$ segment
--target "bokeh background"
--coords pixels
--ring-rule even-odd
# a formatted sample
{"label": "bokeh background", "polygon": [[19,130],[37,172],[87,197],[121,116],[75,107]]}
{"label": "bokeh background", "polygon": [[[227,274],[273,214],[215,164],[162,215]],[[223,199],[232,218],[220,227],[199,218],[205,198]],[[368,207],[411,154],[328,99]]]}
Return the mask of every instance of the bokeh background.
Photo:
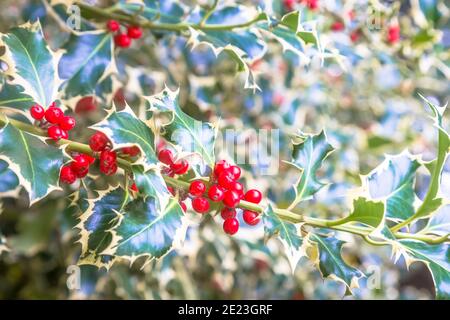
{"label": "bokeh background", "polygon": [[[159,92],[165,84],[181,90],[181,104],[186,112],[196,118],[213,122],[221,119],[221,129],[235,128],[244,133],[238,139],[252,139],[245,135],[246,129],[280,129],[279,172],[270,176],[258,175],[258,164],[246,166],[245,184],[259,186],[272,201],[282,206],[287,204],[294,194],[290,187],[297,176],[283,161],[289,159],[289,137],[298,130],[314,133],[325,128],[332,144],[338,149],[327,161],[321,174],[333,183],[300,209],[306,214],[326,218],[340,217],[348,210],[347,191],[360,185],[359,175],[367,173],[383,161],[384,154],[397,154],[407,148],[413,154],[423,153],[425,159],[433,157],[436,145],[436,133],[428,117],[428,110],[418,96],[419,91],[441,106],[448,102],[450,82],[450,7],[448,2],[435,0],[375,1],[319,1],[315,10],[294,1],[293,7],[303,10],[305,20],[316,21],[323,46],[333,54],[333,58],[319,59],[316,51],[311,53],[314,62],[304,68],[297,57],[273,43],[265,57],[252,64],[261,91],[245,90],[241,77],[235,75],[235,64],[225,55],[216,56],[206,47],[191,51],[184,38],[176,35],[164,36],[149,33],[132,48],[118,53],[119,75],[114,77],[116,88],[114,100],[120,106],[125,100],[136,110],[143,110],[145,103],[141,97]],[[80,289],[68,289],[67,282],[72,266],[77,264],[80,249],[76,242],[78,208],[69,206],[70,202],[65,193],[52,193],[47,199],[29,208],[25,197],[1,199],[0,230],[0,256],[0,299],[220,299],[340,299],[344,297],[345,286],[332,280],[324,280],[309,260],[303,258],[293,273],[279,243],[273,240],[265,241],[261,229],[243,227],[236,237],[231,238],[221,232],[221,224],[211,218],[205,219],[189,230],[185,245],[157,262],[152,262],[141,270],[142,262],[115,264],[108,272],[92,266],[80,266]],[[349,299],[429,299],[435,296],[431,276],[423,264],[415,262],[407,272],[404,262],[392,263],[390,248],[371,246],[348,234],[337,234],[349,243],[344,252],[346,260],[370,275],[380,276],[375,286],[364,279]],[[2,0],[0,4],[0,31],[5,32],[11,27],[26,21],[40,19],[51,46],[56,50],[68,35],[57,25],[67,17],[63,6],[50,7],[44,1]],[[101,118],[107,105],[95,96],[96,108],[86,112],[81,104],[77,113],[78,128],[86,127]],[[286,1],[254,1],[230,1],[264,7],[278,16],[288,10]],[[425,171],[417,175],[417,194],[422,197],[428,183]],[[450,163],[447,163],[443,178],[444,190],[450,197]],[[397,42],[389,41],[389,27],[399,25],[400,36]],[[88,135],[80,128],[76,135],[86,140]],[[198,4],[194,1],[183,1],[187,6]],[[99,189],[106,182],[96,182]],[[341,22],[343,27],[337,28],[335,22]]]}

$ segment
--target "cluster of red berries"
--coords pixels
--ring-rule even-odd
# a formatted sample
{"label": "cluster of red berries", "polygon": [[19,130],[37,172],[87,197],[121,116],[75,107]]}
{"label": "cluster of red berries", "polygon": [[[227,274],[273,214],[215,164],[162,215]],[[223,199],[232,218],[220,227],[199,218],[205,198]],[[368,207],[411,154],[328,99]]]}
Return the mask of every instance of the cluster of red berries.
{"label": "cluster of red berries", "polygon": [[[237,166],[230,165],[227,161],[221,160],[215,164],[212,181],[208,189],[206,184],[201,180],[196,180],[191,183],[189,189],[189,194],[193,197],[192,202],[192,206],[195,211],[202,214],[207,213],[210,207],[209,201],[218,202],[222,202],[225,207],[221,210],[221,215],[224,220],[223,227],[224,231],[231,235],[235,234],[239,228],[239,223],[236,217],[236,207],[242,199],[243,200],[257,204],[261,201],[262,197],[261,192],[255,189],[248,190],[245,194],[243,184],[237,181],[241,175],[241,169]],[[258,213],[248,210],[244,210],[243,214],[243,218],[246,223],[250,225],[255,225],[259,222]]]}
{"label": "cluster of red berries", "polygon": [[117,33],[114,37],[114,41],[117,46],[124,48],[128,48],[131,44],[133,39],[138,39],[142,37],[143,32],[141,27],[137,26],[129,25],[126,29],[126,33],[121,32],[120,29],[121,26],[119,22],[115,20],[109,20],[107,23],[107,28],[110,32]]}
{"label": "cluster of red berries", "polygon": [[318,9],[319,5],[318,0],[283,0],[283,4],[286,10],[289,11],[293,11],[296,3],[303,4],[307,6],[310,10],[314,10]]}
{"label": "cluster of red berries", "polygon": [[62,167],[60,173],[60,181],[67,184],[72,184],[79,178],[84,178],[88,173],[90,165],[91,165],[95,162],[95,158],[86,154],[76,154],[73,158],[72,162]]}
{"label": "cluster of red berries", "polygon": [[164,174],[169,176],[172,177],[175,175],[182,175],[186,173],[189,169],[189,164],[187,160],[185,159],[180,159],[176,161],[174,160],[174,156],[171,150],[167,149],[161,149],[158,153],[158,159],[167,166],[163,171]]}
{"label": "cluster of red berries", "polygon": [[72,130],[75,126],[76,122],[74,118],[70,116],[65,116],[63,111],[53,102],[46,110],[38,104],[33,105],[30,109],[30,113],[33,118],[37,121],[39,121],[39,127],[47,129],[47,133],[50,138],[56,141],[62,138],[67,140],[68,136],[68,131]]}
{"label": "cluster of red berries", "polygon": [[400,39],[400,28],[398,24],[393,24],[395,25],[391,25],[388,29],[387,39],[388,43],[393,44],[399,41]]}
{"label": "cluster of red berries", "polygon": [[89,140],[89,145],[92,151],[97,152],[101,152],[99,157],[100,163],[99,165],[100,171],[106,175],[112,175],[116,173],[118,167],[117,164],[117,153],[111,150],[111,144],[109,140],[105,134],[101,132],[97,132],[91,136]]}

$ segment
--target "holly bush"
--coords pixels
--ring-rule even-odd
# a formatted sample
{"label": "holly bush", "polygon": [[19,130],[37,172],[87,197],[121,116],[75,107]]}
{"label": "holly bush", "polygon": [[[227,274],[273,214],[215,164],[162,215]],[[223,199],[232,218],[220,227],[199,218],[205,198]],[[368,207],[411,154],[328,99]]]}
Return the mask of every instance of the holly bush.
{"label": "holly bush", "polygon": [[[128,299],[205,298],[337,298],[348,295],[358,298],[450,298],[450,165],[447,160],[450,149],[449,120],[445,112],[450,78],[448,29],[449,9],[443,1],[330,1],[124,0],[116,1],[2,1],[0,45],[0,197],[2,212],[0,219],[0,297],[43,298],[124,298]],[[425,289],[435,287],[432,295]]]}

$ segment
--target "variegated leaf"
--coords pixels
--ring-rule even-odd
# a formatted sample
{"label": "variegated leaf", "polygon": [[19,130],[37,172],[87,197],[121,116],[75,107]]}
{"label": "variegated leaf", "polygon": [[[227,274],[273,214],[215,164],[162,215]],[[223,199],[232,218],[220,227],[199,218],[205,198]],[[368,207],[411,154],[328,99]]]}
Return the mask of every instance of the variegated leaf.
{"label": "variegated leaf", "polygon": [[5,108],[22,111],[23,112],[27,112],[34,103],[33,99],[28,95],[24,93],[24,89],[19,85],[11,84],[7,82],[0,88],[0,108]]}
{"label": "variegated leaf", "polygon": [[364,180],[371,199],[379,199],[386,200],[386,217],[393,220],[405,220],[414,214],[414,202],[416,198],[414,190],[415,175],[417,170],[421,164],[411,155],[407,151],[395,156],[387,156],[384,162],[367,175]]}
{"label": "variegated leaf", "polygon": [[446,205],[441,207],[438,211],[433,213],[424,229],[419,232],[422,233],[433,234],[441,236],[450,235],[450,205]]}
{"label": "variegated leaf", "polygon": [[19,180],[17,176],[9,167],[7,162],[3,160],[0,160],[0,197],[14,196],[17,195],[19,186]]}
{"label": "variegated leaf", "polygon": [[118,2],[118,7],[119,7],[126,12],[133,14],[139,13],[142,17],[153,22],[156,21],[163,23],[170,23],[172,24],[181,22],[187,8],[177,1],[171,0],[122,0]]}
{"label": "variegated leaf", "polygon": [[285,248],[286,252],[292,271],[294,271],[300,258],[305,255],[303,243],[303,239],[300,234],[300,226],[284,220],[279,217],[274,211],[270,204],[262,214],[262,219],[266,236],[270,237],[277,236],[280,240]]}
{"label": "variegated leaf", "polygon": [[23,94],[31,97],[35,102],[45,106],[50,105],[56,98],[60,82],[57,71],[57,66],[59,58],[48,46],[44,38],[40,23],[27,23],[18,27],[11,29],[9,33],[0,35],[0,45],[5,45],[5,53],[0,59],[6,63],[8,67],[6,74],[12,77],[11,85],[18,85],[24,89]]}
{"label": "variegated leaf", "polygon": [[150,104],[150,111],[169,112],[172,118],[168,123],[164,124],[164,136],[170,141],[180,146],[183,151],[199,154],[204,162],[211,167],[213,167],[215,160],[214,145],[215,147],[216,129],[213,125],[207,122],[201,122],[191,117],[183,112],[179,104],[178,95],[179,91],[172,91],[167,88],[159,94],[146,98]]}
{"label": "variegated leaf", "polygon": [[328,142],[324,131],[323,131],[316,135],[306,135],[301,133],[293,139],[292,165],[301,170],[301,176],[297,183],[294,186],[296,194],[296,198],[293,202],[294,205],[301,201],[309,199],[323,187],[327,185],[317,179],[317,172],[320,168],[323,162],[334,149]]}
{"label": "variegated leaf", "polygon": [[147,170],[155,167],[158,162],[155,146],[155,137],[151,128],[144,122],[137,117],[129,106],[126,106],[122,111],[116,111],[114,107],[104,120],[92,126],[91,128],[105,133],[114,145],[114,149],[133,146],[137,146],[141,150],[140,158],[134,163],[143,165],[146,171]]}
{"label": "variegated leaf", "polygon": [[92,95],[100,81],[107,75],[115,71],[113,55],[113,47],[112,34],[109,32],[85,32],[72,35],[64,46],[64,53],[59,64],[59,75],[64,82],[62,87],[64,100],[76,97],[77,99],[81,96]]}
{"label": "variegated leaf", "polygon": [[8,162],[10,168],[18,177],[21,185],[27,190],[31,204],[43,198],[53,190],[58,189],[59,174],[63,161],[63,154],[62,150],[56,147],[47,145],[41,138],[26,132],[20,130],[8,123],[5,127],[0,130],[0,158]]}
{"label": "variegated leaf", "polygon": [[342,246],[346,243],[334,237],[324,237],[311,233],[309,239],[316,244],[318,251],[318,255],[316,263],[321,273],[324,278],[330,278],[344,283],[350,292],[353,288],[357,288],[359,279],[365,275],[358,269],[348,265],[341,256]]}
{"label": "variegated leaf", "polygon": [[139,257],[147,257],[148,260],[160,258],[166,254],[173,248],[174,244],[178,243],[184,239],[186,230],[183,226],[183,211],[177,199],[172,198],[166,207],[162,210],[157,209],[154,197],[147,197],[146,199],[138,198],[132,201],[124,208],[123,213],[116,212],[119,219],[118,225],[113,229],[113,240],[111,246],[102,253],[127,259],[132,262]]}
{"label": "variegated leaf", "polygon": [[145,171],[139,166],[133,166],[132,169],[134,177],[134,180],[138,188],[139,193],[143,194],[145,198],[149,196],[154,198],[156,203],[156,207],[160,210],[166,207],[171,195],[162,176],[160,172],[156,170],[151,170]]}

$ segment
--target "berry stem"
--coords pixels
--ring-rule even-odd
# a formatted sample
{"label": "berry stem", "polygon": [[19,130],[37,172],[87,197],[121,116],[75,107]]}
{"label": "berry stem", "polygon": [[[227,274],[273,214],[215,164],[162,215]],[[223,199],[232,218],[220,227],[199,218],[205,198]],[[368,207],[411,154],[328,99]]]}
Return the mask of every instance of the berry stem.
{"label": "berry stem", "polygon": [[[336,225],[336,221],[305,216],[286,209],[274,208],[275,213],[282,219],[294,223],[302,223],[309,226],[319,228],[324,228],[356,234],[366,239],[374,229],[371,227],[366,227],[350,225]],[[431,244],[436,244],[450,242],[450,235],[437,237],[426,235],[401,232],[393,232],[398,239],[413,239],[422,241]],[[8,118],[0,112],[0,126],[9,123],[22,131],[41,136],[46,137],[46,131],[32,125],[13,119]],[[67,145],[69,150],[86,154],[91,156],[98,157],[97,153],[92,152],[89,145],[65,139],[61,139],[54,143],[58,145]],[[166,183],[173,187],[181,188],[185,190],[189,190],[190,183],[182,180],[167,176],[163,176]],[[237,206],[240,208],[254,211],[260,214],[264,212],[264,207],[247,201],[241,200]],[[132,164],[125,159],[117,157],[117,161],[118,165],[127,171],[130,171]]]}

